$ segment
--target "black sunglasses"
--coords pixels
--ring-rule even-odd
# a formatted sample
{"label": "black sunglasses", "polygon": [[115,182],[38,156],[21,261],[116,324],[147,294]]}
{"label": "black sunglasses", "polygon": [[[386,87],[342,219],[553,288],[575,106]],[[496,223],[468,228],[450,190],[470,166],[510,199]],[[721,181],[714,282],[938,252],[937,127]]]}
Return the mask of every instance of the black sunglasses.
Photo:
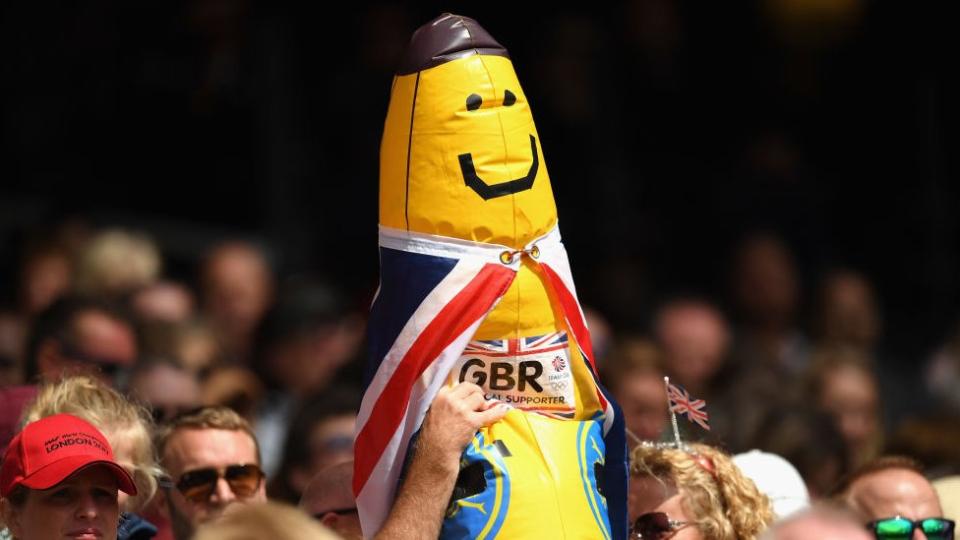
{"label": "black sunglasses", "polygon": [[670,537],[677,530],[689,524],[690,522],[670,519],[666,513],[662,512],[651,512],[640,515],[631,529],[630,535],[631,539],[640,540],[663,540]]}
{"label": "black sunglasses", "polygon": [[251,464],[244,465],[231,465],[225,468],[221,474],[220,470],[213,468],[198,469],[186,472],[181,475],[175,486],[188,501],[195,503],[206,503],[214,492],[219,478],[224,477],[234,494],[241,499],[245,499],[254,495],[259,488],[265,474],[257,465]]}
{"label": "black sunglasses", "polygon": [[882,540],[911,540],[915,529],[920,529],[926,536],[927,540],[954,540],[955,521],[942,518],[927,518],[915,521],[901,516],[896,516],[868,522],[867,527],[876,538]]}

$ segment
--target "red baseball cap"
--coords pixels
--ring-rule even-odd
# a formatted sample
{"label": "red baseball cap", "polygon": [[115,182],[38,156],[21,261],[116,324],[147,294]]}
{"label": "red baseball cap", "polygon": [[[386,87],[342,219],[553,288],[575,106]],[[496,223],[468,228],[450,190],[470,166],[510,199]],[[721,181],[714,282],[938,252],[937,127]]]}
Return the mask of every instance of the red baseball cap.
{"label": "red baseball cap", "polygon": [[85,467],[96,465],[104,465],[115,475],[120,490],[133,496],[138,492],[130,474],[116,462],[110,445],[101,432],[88,422],[69,414],[57,414],[29,423],[12,440],[6,450],[0,472],[0,495],[7,497],[17,485],[40,490],[51,488]]}

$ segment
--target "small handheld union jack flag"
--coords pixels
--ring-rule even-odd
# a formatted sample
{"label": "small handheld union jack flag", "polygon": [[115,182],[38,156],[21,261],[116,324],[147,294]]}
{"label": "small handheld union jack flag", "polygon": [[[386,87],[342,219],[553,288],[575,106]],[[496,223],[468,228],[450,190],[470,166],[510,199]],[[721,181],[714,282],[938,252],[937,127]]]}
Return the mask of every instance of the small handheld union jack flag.
{"label": "small handheld union jack flag", "polygon": [[705,409],[706,402],[701,399],[693,399],[686,390],[679,386],[668,382],[667,385],[671,412],[686,416],[689,421],[696,423],[705,430],[710,430],[708,422],[708,415]]}

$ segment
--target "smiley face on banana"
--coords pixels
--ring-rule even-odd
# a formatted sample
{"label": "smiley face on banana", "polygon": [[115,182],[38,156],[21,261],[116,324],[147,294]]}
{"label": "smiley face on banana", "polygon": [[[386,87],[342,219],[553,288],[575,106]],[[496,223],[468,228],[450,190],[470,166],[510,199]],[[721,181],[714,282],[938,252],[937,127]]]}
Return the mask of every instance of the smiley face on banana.
{"label": "smiley face on banana", "polygon": [[380,223],[392,228],[487,243],[499,244],[518,249],[550,231],[558,221],[550,182],[531,110],[506,50],[471,19],[458,20],[463,37],[438,46],[428,35],[415,36],[394,81],[381,149]]}

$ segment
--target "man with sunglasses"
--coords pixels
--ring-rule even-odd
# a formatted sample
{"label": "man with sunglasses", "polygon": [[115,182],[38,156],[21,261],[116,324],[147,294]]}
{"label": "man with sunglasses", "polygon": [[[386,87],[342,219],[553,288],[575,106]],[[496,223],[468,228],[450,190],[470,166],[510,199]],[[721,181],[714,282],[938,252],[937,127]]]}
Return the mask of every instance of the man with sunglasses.
{"label": "man with sunglasses", "polygon": [[922,474],[922,470],[918,463],[909,458],[893,456],[886,456],[868,463],[853,474],[844,482],[839,491],[842,500],[861,516],[871,534],[879,540],[954,540],[954,521],[943,518],[943,512],[936,492],[931,484]]}
{"label": "man with sunglasses", "polygon": [[223,407],[207,407],[178,416],[158,430],[156,445],[161,464],[169,476],[161,483],[163,498],[162,506],[170,521],[176,540],[189,540],[199,525],[217,518],[232,505],[267,501],[264,478],[261,466],[259,446],[250,424],[230,408]]}
{"label": "man with sunglasses", "polygon": [[46,381],[55,381],[65,375],[82,373],[97,377],[113,387],[118,383],[117,377],[136,364],[139,351],[137,335],[133,324],[125,313],[112,304],[95,299],[76,296],[60,298],[44,311],[40,313],[31,326],[25,359],[25,370],[26,380],[32,383],[39,379]]}

